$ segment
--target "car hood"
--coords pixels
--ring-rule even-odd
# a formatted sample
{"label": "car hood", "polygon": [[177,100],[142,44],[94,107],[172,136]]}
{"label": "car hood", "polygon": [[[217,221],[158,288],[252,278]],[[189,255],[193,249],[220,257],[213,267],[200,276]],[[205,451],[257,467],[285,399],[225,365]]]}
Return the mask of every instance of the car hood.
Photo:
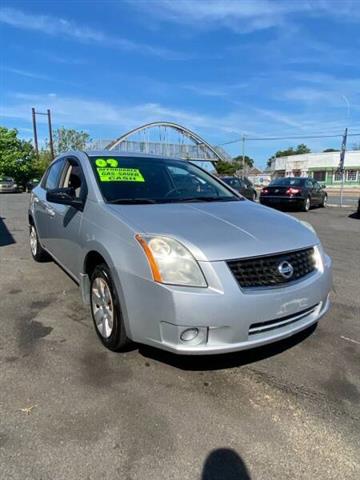
{"label": "car hood", "polygon": [[225,260],[263,255],[304,248],[318,244],[319,240],[315,234],[293,217],[269,208],[247,201],[228,202],[143,205],[107,205],[108,209],[120,219],[126,222],[136,233],[163,235],[177,239],[187,246],[198,261],[210,261]]}

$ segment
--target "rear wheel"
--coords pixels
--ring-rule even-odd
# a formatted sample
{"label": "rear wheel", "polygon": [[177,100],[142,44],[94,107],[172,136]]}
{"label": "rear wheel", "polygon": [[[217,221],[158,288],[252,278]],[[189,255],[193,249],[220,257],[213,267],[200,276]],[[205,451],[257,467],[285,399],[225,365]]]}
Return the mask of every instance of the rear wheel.
{"label": "rear wheel", "polygon": [[47,253],[42,247],[39,241],[39,239],[35,226],[32,224],[30,224],[29,229],[29,240],[31,252],[33,259],[38,262],[42,262],[47,260],[49,259],[49,255]]}
{"label": "rear wheel", "polygon": [[304,199],[303,203],[302,208],[303,211],[308,212],[310,209],[311,204],[311,200],[310,197],[306,197],[308,198]]}
{"label": "rear wheel", "polygon": [[111,276],[110,270],[107,265],[103,263],[95,267],[91,276],[90,293],[90,299],[91,311],[96,331],[101,341],[105,347],[113,351],[120,351],[127,345],[128,341],[126,334],[118,297]]}
{"label": "rear wheel", "polygon": [[324,208],[327,206],[328,200],[328,196],[326,195],[325,194],[323,198],[320,206]]}
{"label": "rear wheel", "polygon": [[252,193],[252,201],[255,202],[257,197],[257,195],[255,191]]}

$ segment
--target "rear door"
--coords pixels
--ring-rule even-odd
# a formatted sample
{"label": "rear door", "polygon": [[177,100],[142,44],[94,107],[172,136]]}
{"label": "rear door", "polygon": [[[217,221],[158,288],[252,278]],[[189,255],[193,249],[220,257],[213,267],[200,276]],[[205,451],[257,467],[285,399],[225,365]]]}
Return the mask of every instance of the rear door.
{"label": "rear door", "polygon": [[317,181],[313,180],[313,196],[317,204],[320,205],[322,202],[323,192],[321,186]]}
{"label": "rear door", "polygon": [[312,179],[308,179],[305,181],[306,193],[309,197],[310,196],[311,201],[311,205],[315,205],[319,202],[318,201],[316,197],[316,193]]}
{"label": "rear door", "polygon": [[[49,250],[60,263],[64,267],[78,279],[81,266],[81,250],[82,248],[80,234],[83,217],[83,211],[67,205],[49,203],[54,213],[50,224],[48,236]],[[58,188],[62,188],[73,187],[77,198],[81,198],[85,203],[87,195],[87,186],[84,174],[78,159],[74,157],[67,157],[65,160],[65,166],[59,180]]]}

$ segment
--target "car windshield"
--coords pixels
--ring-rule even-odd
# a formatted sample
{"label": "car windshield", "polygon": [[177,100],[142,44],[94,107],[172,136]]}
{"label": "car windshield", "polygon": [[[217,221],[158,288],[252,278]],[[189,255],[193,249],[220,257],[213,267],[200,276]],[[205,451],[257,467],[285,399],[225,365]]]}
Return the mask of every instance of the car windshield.
{"label": "car windshield", "polygon": [[0,176],[0,182],[12,182],[14,181],[13,178],[10,177]]}
{"label": "car windshield", "polygon": [[272,180],[269,186],[303,186],[305,182],[305,180],[307,179],[298,177],[299,178],[288,177],[286,178],[279,178]]}
{"label": "car windshield", "polygon": [[108,157],[89,156],[90,160],[102,194],[108,203],[131,204],[162,203],[187,202],[236,201],[242,200],[210,175],[198,167],[187,161],[162,159],[158,158],[124,157],[120,156]]}

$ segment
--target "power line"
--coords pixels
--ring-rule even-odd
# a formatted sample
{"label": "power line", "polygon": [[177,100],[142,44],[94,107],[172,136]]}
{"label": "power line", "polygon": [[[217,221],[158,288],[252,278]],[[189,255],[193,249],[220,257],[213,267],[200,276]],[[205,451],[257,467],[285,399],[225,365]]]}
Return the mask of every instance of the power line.
{"label": "power line", "polygon": [[[253,137],[243,136],[235,140],[229,141],[216,146],[223,146],[239,142],[244,140],[249,141],[257,141],[280,140],[303,139],[331,138],[338,138],[343,136],[343,134],[339,134],[327,135],[320,134],[316,135],[303,135],[299,136],[295,135],[293,136],[279,137]],[[352,133],[347,135],[348,137],[353,136],[360,136],[360,133]]]}

